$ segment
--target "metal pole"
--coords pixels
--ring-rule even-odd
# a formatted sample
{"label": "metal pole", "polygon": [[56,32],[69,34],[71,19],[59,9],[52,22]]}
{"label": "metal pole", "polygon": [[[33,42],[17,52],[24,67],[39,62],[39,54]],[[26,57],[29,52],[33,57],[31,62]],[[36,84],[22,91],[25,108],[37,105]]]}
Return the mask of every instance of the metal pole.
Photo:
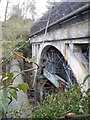
{"label": "metal pole", "polygon": [[46,23],[44,36],[43,43],[44,45],[44,41],[45,42],[48,29],[50,19],[53,7],[52,7],[48,15],[47,22]]}

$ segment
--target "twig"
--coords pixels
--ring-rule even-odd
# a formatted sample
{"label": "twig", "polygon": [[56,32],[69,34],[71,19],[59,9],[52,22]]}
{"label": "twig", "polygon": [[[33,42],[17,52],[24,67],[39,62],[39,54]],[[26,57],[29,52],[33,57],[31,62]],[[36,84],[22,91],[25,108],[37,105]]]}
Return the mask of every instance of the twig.
{"label": "twig", "polygon": [[23,70],[20,72],[14,77],[13,76],[13,80],[18,76],[21,74],[23,74],[25,72],[31,71],[39,69],[38,67],[36,68],[32,68],[24,70]]}
{"label": "twig", "polygon": [[[39,69],[39,65],[37,63],[33,62],[37,67],[38,68],[32,68],[24,70],[23,69],[20,73],[19,71],[19,74],[16,75],[13,79],[14,79],[21,74],[23,74],[25,72],[32,71],[38,69]],[[15,54],[22,58],[26,60],[27,58],[23,56],[18,54],[19,53],[14,52],[14,54]],[[32,62],[32,61],[31,60],[31,62]]]}
{"label": "twig", "polygon": [[[18,53],[15,52],[13,53],[26,60],[27,60],[27,58],[23,56],[18,54]],[[31,63],[35,63],[33,64],[37,65],[38,69],[39,67],[40,66],[36,63],[31,61]]]}
{"label": "twig", "polygon": [[12,96],[8,97],[10,101],[9,100],[8,106],[12,101],[12,97],[10,97]]}

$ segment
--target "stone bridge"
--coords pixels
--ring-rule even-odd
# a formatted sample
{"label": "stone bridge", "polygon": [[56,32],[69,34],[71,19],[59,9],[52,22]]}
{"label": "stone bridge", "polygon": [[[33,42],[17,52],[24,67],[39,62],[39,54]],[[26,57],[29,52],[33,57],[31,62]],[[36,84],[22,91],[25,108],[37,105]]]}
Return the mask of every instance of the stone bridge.
{"label": "stone bridge", "polygon": [[[36,23],[32,28],[30,38],[30,42],[32,45],[32,57],[36,57],[36,63],[43,67],[46,71],[46,73],[44,70],[44,76],[45,78],[45,75],[48,76],[49,81],[44,78],[43,83],[43,84],[34,79],[34,83],[38,83],[39,88],[41,92],[41,97],[42,95],[43,87],[46,86],[47,82],[49,83],[47,84],[54,84],[51,86],[56,87],[58,87],[58,84],[56,82],[56,77],[52,82],[51,78],[52,79],[56,76],[57,76],[64,80],[64,84],[66,81],[70,85],[72,85],[74,81],[75,82],[79,84],[81,84],[82,83],[85,76],[88,75],[89,71],[89,60],[90,50],[89,46],[90,42],[90,31],[89,27],[90,21],[90,3],[88,2],[64,2],[66,3],[61,3],[55,4],[55,6],[49,11],[39,19]],[[34,74],[42,75],[42,70],[37,70]],[[86,86],[85,89],[86,89],[90,86],[89,82],[86,82]],[[32,66],[35,67],[35,65]]]}

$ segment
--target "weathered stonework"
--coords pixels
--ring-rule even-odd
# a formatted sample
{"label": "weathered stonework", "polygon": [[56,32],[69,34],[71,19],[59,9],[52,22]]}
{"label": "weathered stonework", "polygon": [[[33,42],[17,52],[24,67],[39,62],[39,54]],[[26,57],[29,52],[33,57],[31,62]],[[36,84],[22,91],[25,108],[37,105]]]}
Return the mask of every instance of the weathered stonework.
{"label": "weathered stonework", "polygon": [[[36,63],[41,66],[43,63],[43,59],[45,58],[48,65],[52,64],[53,66],[54,67],[57,62],[53,60],[55,57],[50,58],[52,51],[52,50],[56,51],[54,53],[59,55],[59,59],[63,58],[65,59],[62,64],[64,64],[66,60],[66,62],[72,71],[75,77],[78,84],[80,84],[82,83],[85,76],[88,75],[89,71],[89,60],[90,62],[89,53],[88,46],[90,42],[90,34],[89,29],[90,17],[89,18],[90,12],[90,5],[87,5],[87,10],[85,6],[78,8],[79,10],[76,10],[69,14],[68,13],[69,19],[66,14],[65,21],[62,15],[62,17],[63,21],[59,21],[53,24],[53,23],[49,26],[46,34],[45,36],[45,29],[42,29],[43,27],[38,31],[32,32],[32,34],[30,37],[30,42],[32,45],[32,57],[36,56]],[[86,82],[85,90],[89,87],[90,87],[88,82]],[[48,53],[49,49],[51,49],[51,53]],[[73,14],[75,15],[71,16],[69,16]],[[81,10],[82,10],[83,8],[83,11],[78,11]],[[42,90],[39,91],[42,93]],[[37,71],[36,71],[37,73],[39,72]],[[45,57],[46,54],[46,59]],[[70,5],[69,7],[71,7]],[[34,29],[33,27],[32,29]],[[33,67],[35,67],[34,65]],[[36,25],[37,27],[37,24]],[[41,87],[42,89],[42,86]]]}

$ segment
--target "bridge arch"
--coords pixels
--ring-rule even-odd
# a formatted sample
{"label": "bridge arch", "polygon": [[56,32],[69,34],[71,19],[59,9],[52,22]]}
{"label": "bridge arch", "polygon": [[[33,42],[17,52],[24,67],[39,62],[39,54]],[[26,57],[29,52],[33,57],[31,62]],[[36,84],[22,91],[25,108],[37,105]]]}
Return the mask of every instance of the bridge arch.
{"label": "bridge arch", "polygon": [[43,45],[43,42],[40,46],[38,53],[38,58],[37,63],[40,64],[42,58],[46,51],[51,47],[55,48],[59,51],[60,51],[63,56],[65,56],[65,43],[63,42],[57,41],[59,42],[54,42],[50,43],[52,42],[48,43],[44,43]]}
{"label": "bridge arch", "polygon": [[[44,47],[43,48],[41,52],[39,63],[39,65],[40,65],[45,69],[51,73],[55,75],[58,75],[59,76],[71,85],[72,85],[73,82],[76,82],[76,80],[73,73],[71,68],[67,61],[65,60],[64,56],[61,51],[62,50],[54,45],[47,45]],[[41,72],[42,74],[42,71]]]}

